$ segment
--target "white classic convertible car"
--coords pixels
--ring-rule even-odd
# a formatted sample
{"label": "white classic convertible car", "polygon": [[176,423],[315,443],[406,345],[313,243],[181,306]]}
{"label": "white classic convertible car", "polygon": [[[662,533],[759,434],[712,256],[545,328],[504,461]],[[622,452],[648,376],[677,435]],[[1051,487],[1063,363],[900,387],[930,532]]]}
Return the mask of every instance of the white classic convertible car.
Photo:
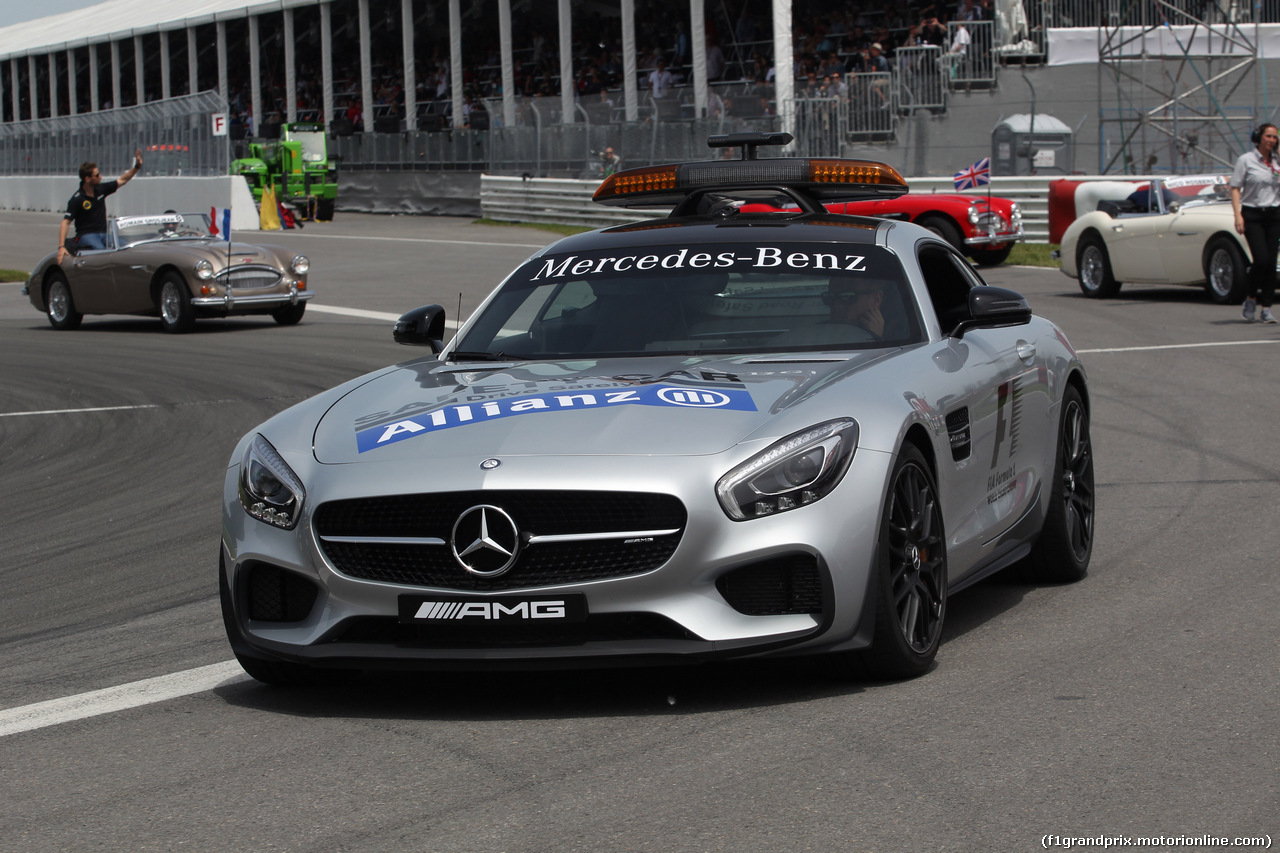
{"label": "white classic convertible car", "polygon": [[1096,208],[1080,215],[1064,232],[1059,253],[1063,273],[1078,280],[1084,295],[1098,298],[1115,297],[1123,282],[1202,285],[1213,300],[1223,305],[1243,301],[1247,269],[1252,257],[1243,236],[1236,233],[1226,176],[1179,176],[1140,182],[1094,181],[1077,191],[1077,207],[1085,199],[1095,200]]}

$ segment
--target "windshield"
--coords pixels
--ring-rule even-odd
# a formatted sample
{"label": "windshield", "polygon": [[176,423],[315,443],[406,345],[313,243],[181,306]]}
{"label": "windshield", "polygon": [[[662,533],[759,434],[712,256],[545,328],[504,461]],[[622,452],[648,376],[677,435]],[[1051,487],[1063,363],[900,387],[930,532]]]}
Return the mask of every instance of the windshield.
{"label": "windshield", "polygon": [[290,139],[301,142],[301,155],[304,162],[313,163],[326,161],[326,144],[324,134],[315,132],[295,132],[290,133]]}
{"label": "windshield", "polygon": [[768,352],[897,346],[922,340],[921,326],[898,258],[883,248],[863,245],[786,243],[771,245],[738,244],[658,247],[555,255],[532,260],[516,271],[452,350],[454,360],[477,358],[563,359],[636,355]]}
{"label": "windshield", "polygon": [[142,216],[120,217],[115,220],[118,248],[147,242],[181,240],[210,239],[210,222],[208,214],[198,213],[171,213]]}

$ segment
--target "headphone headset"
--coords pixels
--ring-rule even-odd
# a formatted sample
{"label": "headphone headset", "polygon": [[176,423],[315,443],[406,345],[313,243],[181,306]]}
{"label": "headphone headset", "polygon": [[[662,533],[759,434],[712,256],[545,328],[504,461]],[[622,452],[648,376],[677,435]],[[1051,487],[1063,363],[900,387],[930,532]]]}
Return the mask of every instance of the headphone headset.
{"label": "headphone headset", "polygon": [[1252,131],[1250,139],[1253,144],[1257,145],[1261,142],[1264,130],[1267,127],[1271,125],[1268,123],[1264,123],[1259,125]]}

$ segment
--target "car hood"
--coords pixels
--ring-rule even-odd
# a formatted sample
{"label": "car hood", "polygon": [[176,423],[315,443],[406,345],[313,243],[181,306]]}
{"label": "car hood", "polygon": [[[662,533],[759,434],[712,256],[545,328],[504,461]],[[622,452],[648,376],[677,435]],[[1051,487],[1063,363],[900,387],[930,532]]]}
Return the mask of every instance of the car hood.
{"label": "car hood", "polygon": [[596,361],[447,364],[432,359],[402,364],[353,388],[324,413],[314,435],[314,454],[320,463],[411,461],[468,455],[700,455],[722,452],[782,417],[762,437],[807,426],[785,420],[787,414],[822,391],[886,358],[893,350],[863,352],[727,358],[613,359]]}
{"label": "car hood", "polygon": [[143,243],[123,250],[120,254],[124,256],[131,252],[151,254],[161,254],[170,259],[187,258],[193,261],[204,259],[213,262],[216,269],[226,265],[237,266],[244,264],[259,264],[279,266],[278,253],[274,247],[235,242],[231,243],[229,249],[227,242],[219,240],[174,240],[176,241]]}

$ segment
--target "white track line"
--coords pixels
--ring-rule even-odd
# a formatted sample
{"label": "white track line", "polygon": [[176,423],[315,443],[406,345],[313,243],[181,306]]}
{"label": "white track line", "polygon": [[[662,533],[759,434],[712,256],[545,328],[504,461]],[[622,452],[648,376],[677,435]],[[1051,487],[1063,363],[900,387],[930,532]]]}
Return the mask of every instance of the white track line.
{"label": "white track line", "polygon": [[1113,348],[1098,348],[1077,350],[1077,354],[1106,353],[1117,353],[1168,350],[1197,348],[1263,345],[1280,343],[1280,340],[1256,340],[1248,341],[1210,342],[1166,345]]}
{"label": "white track line", "polygon": [[18,412],[0,413],[0,417],[14,417],[44,415],[71,414],[112,411],[122,411],[160,408],[155,404],[142,404],[138,405],[83,408]]}
{"label": "white track line", "polygon": [[100,715],[122,711],[210,690],[220,686],[250,680],[238,663],[233,660],[118,686],[0,711],[0,737],[16,734]]}
{"label": "white track line", "polygon": [[305,234],[300,233],[290,236],[303,237],[314,237],[329,240],[358,240],[362,242],[379,241],[471,246],[532,249],[543,249],[550,243],[560,239],[559,235],[549,236],[547,242],[536,244],[528,244],[476,241],[449,240],[426,238],[388,237],[345,235]]}

